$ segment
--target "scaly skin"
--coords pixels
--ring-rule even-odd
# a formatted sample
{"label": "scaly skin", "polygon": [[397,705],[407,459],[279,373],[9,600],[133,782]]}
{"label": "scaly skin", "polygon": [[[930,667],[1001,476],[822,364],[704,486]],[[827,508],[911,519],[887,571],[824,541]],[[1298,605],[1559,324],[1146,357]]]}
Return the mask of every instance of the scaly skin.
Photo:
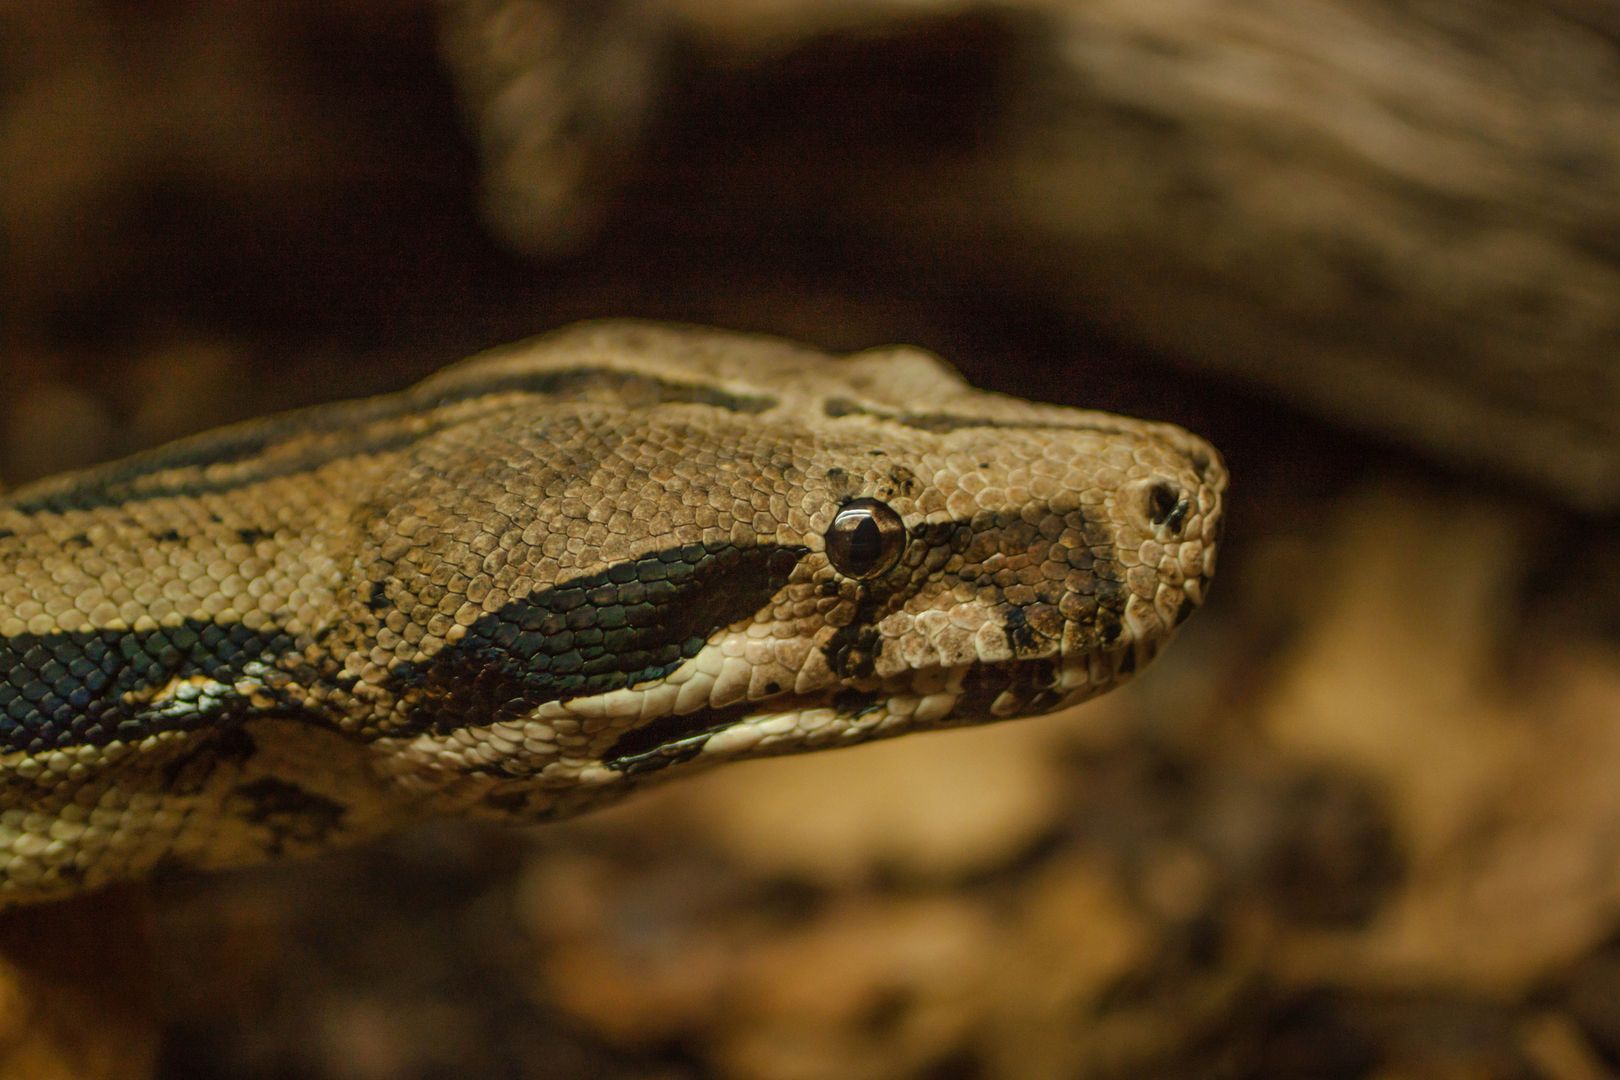
{"label": "scaly skin", "polygon": [[[588,324],[469,360],[402,394],[308,410],[210,433],[127,461],[31,486],[0,501],[0,906],[72,893],[171,864],[222,866],[329,848],[430,816],[459,815],[534,821],[574,812],[656,778],[731,759],[849,745],[878,737],[1052,711],[1113,687],[1149,661],[1203,596],[1213,565],[1226,475],[1215,451],[1180,428],[978,393],[931,356],[903,348],[838,359],[768,338],[631,323]],[[827,539],[841,510],[853,542]]]}

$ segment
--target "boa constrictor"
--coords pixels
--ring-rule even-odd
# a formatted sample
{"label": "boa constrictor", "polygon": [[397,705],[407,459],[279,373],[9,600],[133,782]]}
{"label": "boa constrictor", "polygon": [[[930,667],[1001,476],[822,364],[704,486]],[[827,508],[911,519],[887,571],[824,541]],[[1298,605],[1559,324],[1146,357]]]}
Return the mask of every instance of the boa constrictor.
{"label": "boa constrictor", "polygon": [[1177,427],[976,392],[930,354],[894,347],[837,359],[777,339],[619,321],[584,325],[473,358],[399,394],[305,410],[220,430],[106,466],[28,486],[0,500],[0,906],[73,893],[170,865],[222,866],[329,848],[427,817],[453,815],[532,821],[569,814],[658,777],[738,758],[842,746],[902,733],[1049,712],[1109,689],[1143,667],[1203,598],[1213,568],[1227,474],[1213,448]]}

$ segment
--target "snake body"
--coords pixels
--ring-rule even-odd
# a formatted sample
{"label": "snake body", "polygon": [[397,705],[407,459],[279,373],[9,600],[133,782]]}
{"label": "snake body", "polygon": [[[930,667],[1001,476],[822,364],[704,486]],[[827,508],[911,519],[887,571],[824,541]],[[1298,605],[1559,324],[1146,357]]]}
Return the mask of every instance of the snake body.
{"label": "snake body", "polygon": [[1209,445],[1174,427],[977,392],[931,355],[901,347],[836,358],[776,339],[638,323],[596,323],[472,358],[404,392],[253,421],[19,490],[0,500],[0,906],[57,897],[175,865],[221,867],[348,844],[415,820],[448,815],[535,821],[573,813],[655,778],[730,759],[839,746],[915,731],[1051,711],[1108,689],[1141,668],[1203,597],[1213,565],[1226,473]]}

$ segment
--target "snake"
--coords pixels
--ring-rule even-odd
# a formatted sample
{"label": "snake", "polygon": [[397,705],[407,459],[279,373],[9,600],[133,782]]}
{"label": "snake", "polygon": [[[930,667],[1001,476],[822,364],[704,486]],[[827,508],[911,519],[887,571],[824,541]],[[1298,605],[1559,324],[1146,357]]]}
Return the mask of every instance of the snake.
{"label": "snake", "polygon": [[533,823],[574,815],[654,781],[733,761],[1062,710],[1132,678],[1207,597],[1228,477],[1219,453],[1181,427],[978,391],[933,353],[902,345],[838,356],[765,335],[632,321],[582,323],[464,360],[403,391],[247,421],[103,465],[25,485],[0,497],[0,908],[63,897],[172,870],[192,872],[336,850],[420,821],[450,817]]}

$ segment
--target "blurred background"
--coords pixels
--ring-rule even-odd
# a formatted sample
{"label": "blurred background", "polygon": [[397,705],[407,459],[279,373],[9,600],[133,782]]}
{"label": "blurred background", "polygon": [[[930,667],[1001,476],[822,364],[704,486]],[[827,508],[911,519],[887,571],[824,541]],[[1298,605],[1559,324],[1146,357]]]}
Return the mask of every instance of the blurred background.
{"label": "blurred background", "polygon": [[774,332],[840,351],[902,340],[940,351],[983,387],[1183,423],[1222,447],[1234,476],[1215,594],[1162,660],[1124,691],[1056,717],[725,769],[565,825],[526,831],[441,827],[321,861],[159,883],[160,1077],[349,1079],[531,1077],[995,1080],[1088,1077],[1598,1078],[1620,1075],[1620,117],[1620,0],[416,0],[0,1],[0,475],[11,485],[269,410],[400,387],[465,354],[583,317],[630,314]]}

